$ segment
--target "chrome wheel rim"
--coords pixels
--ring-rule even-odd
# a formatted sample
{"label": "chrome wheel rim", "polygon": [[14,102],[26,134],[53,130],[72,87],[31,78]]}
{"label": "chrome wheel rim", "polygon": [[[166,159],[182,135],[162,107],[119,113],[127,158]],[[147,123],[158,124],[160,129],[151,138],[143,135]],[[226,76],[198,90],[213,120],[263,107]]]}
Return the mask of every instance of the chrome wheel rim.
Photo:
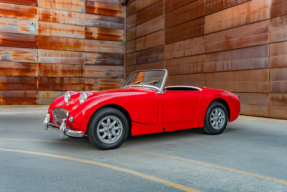
{"label": "chrome wheel rim", "polygon": [[224,125],[226,120],[226,116],[224,111],[222,110],[224,109],[219,108],[215,108],[211,113],[210,117],[210,121],[211,125],[214,129],[222,129]]}
{"label": "chrome wheel rim", "polygon": [[123,132],[123,128],[122,123],[117,117],[113,116],[106,116],[100,120],[97,126],[97,134],[99,139],[103,142],[107,144],[111,144],[117,142],[121,137]]}

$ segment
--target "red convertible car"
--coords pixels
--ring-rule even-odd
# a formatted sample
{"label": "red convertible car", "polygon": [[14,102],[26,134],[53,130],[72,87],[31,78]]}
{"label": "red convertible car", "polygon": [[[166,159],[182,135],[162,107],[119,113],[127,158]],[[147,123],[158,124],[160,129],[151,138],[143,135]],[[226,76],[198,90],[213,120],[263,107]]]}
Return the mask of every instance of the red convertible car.
{"label": "red convertible car", "polygon": [[240,110],[240,104],[238,96],[227,91],[200,87],[188,86],[165,86],[168,75],[168,70],[149,70],[145,71],[137,71],[132,73],[120,89],[116,89],[103,91],[83,91],[81,92],[69,91],[52,102],[48,110],[44,123],[44,129],[55,128],[60,130],[61,134],[71,137],[82,137],[87,135],[90,142],[96,147],[100,149],[113,149],[119,147],[125,140],[130,135],[134,136],[139,135],[156,133],[203,127],[204,131],[208,134],[221,134],[225,129],[228,122],[232,122],[238,117]]}

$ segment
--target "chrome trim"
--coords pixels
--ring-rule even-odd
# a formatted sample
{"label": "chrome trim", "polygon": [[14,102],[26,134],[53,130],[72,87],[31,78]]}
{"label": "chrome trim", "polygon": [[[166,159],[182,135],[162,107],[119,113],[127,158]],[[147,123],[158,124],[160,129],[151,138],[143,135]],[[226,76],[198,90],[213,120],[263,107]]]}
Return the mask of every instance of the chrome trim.
{"label": "chrome trim", "polygon": [[161,90],[159,88],[154,86],[148,85],[132,85],[129,87],[136,87],[149,88],[154,89],[158,91]]}
{"label": "chrome trim", "polygon": [[71,130],[66,128],[66,119],[63,119],[60,127],[59,125],[58,125],[51,122],[50,120],[50,116],[48,112],[47,111],[46,117],[44,121],[44,129],[47,130],[49,129],[47,128],[50,128],[60,130],[60,135],[62,136],[67,135],[65,136],[76,137],[82,137],[84,136],[84,132],[83,131],[79,131]]}
{"label": "chrome trim", "polygon": [[177,88],[175,87],[182,88],[180,87],[185,88],[192,88],[196,89],[200,91],[202,91],[202,89],[198,87],[192,86],[179,85],[176,85],[172,86],[168,86],[164,88],[174,88],[172,87]]}
{"label": "chrome trim", "polygon": [[[135,71],[129,75],[129,76],[125,82],[122,86],[123,89],[125,87],[127,83],[130,79],[134,73],[142,72],[151,71],[165,71],[165,74],[160,88],[154,86],[146,85],[142,86],[142,85],[139,86],[145,87],[149,86],[149,88],[154,88],[159,91],[156,93],[160,94],[164,94],[163,90],[165,86],[166,81],[168,76],[168,71],[165,69],[152,69],[150,70],[143,70]],[[132,86],[134,86],[133,84]]]}

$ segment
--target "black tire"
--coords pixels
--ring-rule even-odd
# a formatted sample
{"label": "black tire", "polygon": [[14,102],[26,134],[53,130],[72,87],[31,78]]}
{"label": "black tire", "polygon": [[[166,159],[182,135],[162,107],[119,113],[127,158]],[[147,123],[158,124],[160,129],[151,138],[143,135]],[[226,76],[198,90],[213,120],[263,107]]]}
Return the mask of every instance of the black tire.
{"label": "black tire", "polygon": [[[88,138],[91,144],[95,147],[102,150],[114,149],[119,147],[126,139],[128,135],[129,131],[129,124],[126,117],[125,116],[122,112],[114,108],[107,107],[99,110],[91,117],[88,128]],[[111,119],[109,122],[116,119],[117,125],[120,127],[122,127],[121,131],[121,135],[116,138],[114,142],[110,143],[103,138],[105,133],[112,135],[114,132],[111,131],[111,128],[108,128],[109,126],[107,122],[105,128],[99,123],[104,122],[105,117],[106,118]],[[110,129],[105,131],[101,137],[99,130],[103,130],[103,129]]]}
{"label": "black tire", "polygon": [[[206,113],[204,123],[204,129],[205,133],[213,135],[222,133],[226,128],[227,124],[229,120],[228,113],[226,108],[222,103],[218,102],[212,102],[209,106]],[[222,116],[216,114],[216,109],[218,112],[217,114],[222,114],[223,111],[225,117],[224,122]],[[211,120],[214,119],[216,120]],[[219,126],[216,126],[217,125]]]}

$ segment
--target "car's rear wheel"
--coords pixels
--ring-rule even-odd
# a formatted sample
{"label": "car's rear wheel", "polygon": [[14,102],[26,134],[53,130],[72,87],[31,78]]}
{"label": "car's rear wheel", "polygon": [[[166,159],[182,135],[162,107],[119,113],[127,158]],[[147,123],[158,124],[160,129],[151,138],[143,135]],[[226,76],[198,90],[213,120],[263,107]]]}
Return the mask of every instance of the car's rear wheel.
{"label": "car's rear wheel", "polygon": [[206,113],[204,125],[204,131],[208,134],[218,134],[222,133],[225,129],[227,125],[228,121],[228,113],[226,108],[222,103],[218,102],[212,102],[208,108]]}
{"label": "car's rear wheel", "polygon": [[125,140],[127,138],[129,129],[129,125],[127,119],[124,114],[120,111],[114,108],[103,108],[96,112],[92,117],[89,124],[88,131],[88,136],[89,140],[96,148],[105,150],[118,148]]}

